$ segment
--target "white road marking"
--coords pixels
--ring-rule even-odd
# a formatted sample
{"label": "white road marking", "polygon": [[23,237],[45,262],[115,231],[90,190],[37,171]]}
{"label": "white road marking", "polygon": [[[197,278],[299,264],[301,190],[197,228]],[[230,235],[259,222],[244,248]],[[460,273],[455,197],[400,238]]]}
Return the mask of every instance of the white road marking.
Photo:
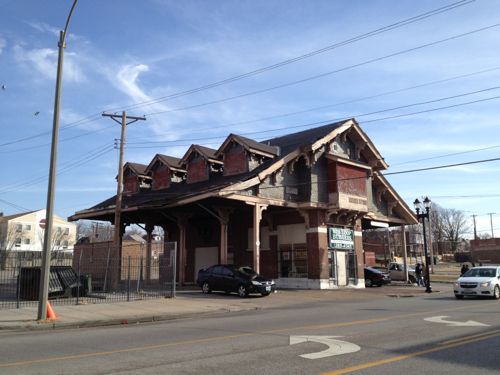
{"label": "white road marking", "polygon": [[434,317],[424,318],[425,321],[427,321],[435,323],[441,323],[449,325],[447,326],[458,327],[479,326],[489,326],[488,324],[484,324],[479,322],[470,320],[465,322],[453,321],[444,319],[449,317],[447,316],[436,316]]}
{"label": "white road marking", "polygon": [[361,349],[358,345],[344,341],[334,339],[337,337],[343,337],[341,336],[290,336],[290,345],[311,341],[321,343],[329,347],[328,349],[318,352],[300,355],[301,357],[309,359],[317,359],[331,356],[335,356],[344,354],[357,352]]}

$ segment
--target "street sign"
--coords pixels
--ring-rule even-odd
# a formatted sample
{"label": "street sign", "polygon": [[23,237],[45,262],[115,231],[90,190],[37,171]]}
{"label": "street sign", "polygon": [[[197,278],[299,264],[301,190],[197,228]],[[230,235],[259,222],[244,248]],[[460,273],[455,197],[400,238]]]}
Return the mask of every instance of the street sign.
{"label": "street sign", "polygon": [[343,249],[354,250],[354,231],[351,229],[342,228],[334,227],[328,227],[329,248],[334,249]]}
{"label": "street sign", "polygon": [[39,225],[41,229],[45,229],[46,225],[46,219],[42,219],[39,221]]}
{"label": "street sign", "polygon": [[345,354],[357,352],[361,349],[358,345],[344,341],[338,340],[335,338],[343,336],[290,336],[290,345],[292,345],[307,342],[315,342],[323,344],[329,347],[322,351],[318,352],[300,355],[301,357],[309,359],[316,359]]}

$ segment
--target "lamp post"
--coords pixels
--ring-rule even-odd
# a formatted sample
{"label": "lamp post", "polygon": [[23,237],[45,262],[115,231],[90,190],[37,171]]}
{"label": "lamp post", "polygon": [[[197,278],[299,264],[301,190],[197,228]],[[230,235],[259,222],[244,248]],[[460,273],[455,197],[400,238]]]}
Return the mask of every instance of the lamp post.
{"label": "lamp post", "polygon": [[424,245],[425,261],[426,265],[425,269],[426,287],[425,293],[432,293],[429,268],[431,264],[430,262],[430,258],[428,254],[425,223],[425,219],[429,220],[429,216],[431,200],[426,196],[422,203],[416,198],[414,202],[414,206],[416,211],[416,215],[418,219],[422,219],[423,233]]}
{"label": "lamp post", "polygon": [[59,125],[60,99],[64,54],[65,42],[68,26],[72,15],[78,0],[74,0],[73,4],[70,11],[63,31],[60,31],[60,35],[58,45],[58,59],[56,83],[54,107],[50,165],[47,199],[46,217],[45,221],[46,223],[44,236],[42,260],[40,282],[38,312],[37,319],[43,321],[46,317],[49,284],[50,264],[50,254],[52,243],[52,235],[53,211],[55,183]]}

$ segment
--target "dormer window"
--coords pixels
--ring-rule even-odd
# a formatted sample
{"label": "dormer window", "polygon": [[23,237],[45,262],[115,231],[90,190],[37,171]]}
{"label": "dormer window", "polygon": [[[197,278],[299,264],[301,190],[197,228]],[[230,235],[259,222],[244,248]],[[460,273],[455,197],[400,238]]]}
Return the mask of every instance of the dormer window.
{"label": "dormer window", "polygon": [[142,164],[134,163],[126,163],[124,167],[123,182],[123,190],[124,194],[133,194],[139,192],[140,189],[146,189],[150,188],[151,184],[151,178],[146,174],[146,170],[147,166]]}
{"label": "dormer window", "polygon": [[198,145],[192,145],[181,160],[181,166],[187,170],[187,183],[194,183],[208,180],[215,175],[220,175],[223,170],[223,163],[216,155],[216,150]]}
{"label": "dormer window", "polygon": [[274,158],[278,153],[277,147],[275,147],[233,134],[232,134],[227,137],[225,141],[217,151],[216,155],[224,161],[224,175],[227,176],[245,173],[255,169],[267,160]]}

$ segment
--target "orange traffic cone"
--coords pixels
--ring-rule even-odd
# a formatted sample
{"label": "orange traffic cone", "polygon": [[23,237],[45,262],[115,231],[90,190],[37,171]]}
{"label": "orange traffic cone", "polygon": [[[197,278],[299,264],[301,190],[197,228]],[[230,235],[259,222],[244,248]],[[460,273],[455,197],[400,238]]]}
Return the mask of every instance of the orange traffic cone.
{"label": "orange traffic cone", "polygon": [[47,302],[47,310],[46,319],[51,320],[57,320],[57,316],[51,306],[49,302]]}

